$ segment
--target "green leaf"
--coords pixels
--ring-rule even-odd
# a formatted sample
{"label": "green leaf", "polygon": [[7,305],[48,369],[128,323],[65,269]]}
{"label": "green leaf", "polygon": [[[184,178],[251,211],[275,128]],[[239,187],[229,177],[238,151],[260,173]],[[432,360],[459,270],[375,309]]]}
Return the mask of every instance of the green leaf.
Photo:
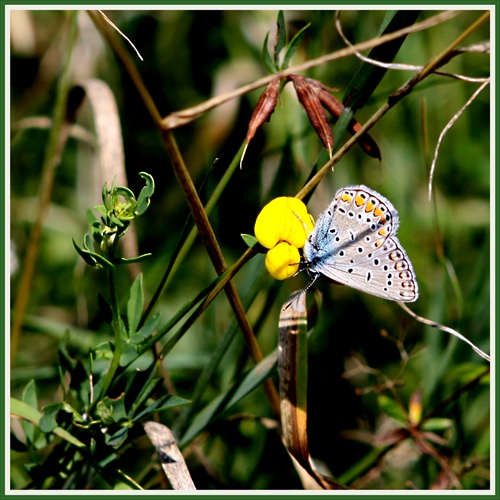
{"label": "green leaf", "polygon": [[118,218],[114,213],[110,213],[109,216],[109,222],[108,226],[117,226],[121,228],[124,227],[129,224],[129,221]]}
{"label": "green leaf", "polygon": [[114,421],[117,422],[122,422],[129,421],[127,415],[125,404],[125,397],[126,395],[124,391],[118,398],[112,399],[107,396],[103,398],[102,402],[109,410]]}
{"label": "green leaf", "polygon": [[155,188],[154,180],[152,176],[145,172],[140,172],[139,175],[146,181],[146,185],[142,189],[139,195],[137,202],[137,206],[135,211],[136,215],[142,215],[148,208],[150,203],[150,199],[154,192]]}
{"label": "green leaf", "polygon": [[102,421],[104,425],[108,426],[115,422],[111,411],[106,405],[103,401],[99,401],[96,407],[96,414]]}
{"label": "green leaf", "polygon": [[[27,420],[37,425],[38,425],[42,414],[37,410],[23,402],[14,398],[10,398],[10,411],[11,415],[20,418]],[[87,446],[67,431],[57,426],[53,431],[53,433],[70,443],[80,448],[84,448]]]}
{"label": "green leaf", "polygon": [[431,418],[423,422],[421,429],[427,431],[439,431],[446,430],[453,427],[454,424],[452,420],[447,418]]}
{"label": "green leaf", "polygon": [[[22,401],[34,409],[38,409],[38,401],[36,391],[36,385],[34,380],[32,378],[25,387],[22,394]],[[28,421],[22,419],[22,426],[28,442],[34,443],[35,439],[35,433],[36,429],[35,425]]]}
{"label": "green leaf", "polygon": [[[107,181],[105,181],[103,185],[102,192],[102,198],[105,209],[106,209],[104,213],[113,208],[109,205],[110,201],[109,191],[107,185]],[[114,184],[114,179],[113,181],[113,186]]]}
{"label": "green leaf", "polygon": [[[371,96],[387,71],[387,69],[365,62],[362,65],[349,84],[344,94],[343,103],[355,111],[363,107]],[[415,22],[421,11],[405,10],[399,11],[389,11],[382,23],[380,35],[393,32],[411,25]],[[368,55],[369,58],[383,62],[388,63],[392,62],[407,37],[400,37],[392,41],[373,48]]]}
{"label": "green leaf", "polygon": [[38,409],[38,401],[36,391],[36,383],[33,379],[28,382],[23,391],[22,396],[22,401],[27,404],[33,408]]}
{"label": "green leaf", "polygon": [[277,349],[248,372],[227,390],[214,399],[199,413],[193,419],[191,424],[182,437],[179,443],[179,447],[183,447],[213,422],[220,417],[243,398],[269,377],[277,362]]}
{"label": "green leaf", "polygon": [[107,214],[107,210],[105,206],[103,205],[97,205],[93,207],[95,211],[103,215],[105,215]]}
{"label": "green leaf", "polygon": [[39,426],[42,431],[46,433],[51,432],[58,426],[57,417],[60,411],[62,411],[72,415],[79,421],[83,421],[83,420],[79,413],[67,403],[63,402],[59,402],[46,405],[43,409],[43,412],[39,422]]}
{"label": "green leaf", "polygon": [[76,250],[86,263],[93,267],[97,267],[97,263],[95,259],[91,256],[89,252],[80,247],[74,238],[72,240],[74,246]]}
{"label": "green leaf", "polygon": [[403,410],[397,402],[391,398],[383,394],[378,396],[377,400],[379,405],[384,412],[389,416],[395,420],[406,424],[407,420],[406,416]]}
{"label": "green leaf", "polygon": [[94,350],[95,357],[96,361],[98,359],[112,359],[113,357],[113,347],[111,343],[111,342],[100,343]]}
{"label": "green leaf", "polygon": [[122,196],[128,201],[131,202],[136,202],[135,196],[132,190],[127,187],[123,186],[117,186],[112,192],[113,197]]}
{"label": "green leaf", "polygon": [[124,344],[119,364],[122,368],[133,362],[138,356],[138,346],[132,343],[128,342]]}
{"label": "green leaf", "polygon": [[148,406],[134,417],[133,421],[136,422],[145,417],[157,412],[188,404],[192,403],[188,400],[177,396],[171,395],[165,395],[160,398]]}
{"label": "green leaf", "polygon": [[110,270],[115,269],[115,266],[101,255],[91,251],[83,249],[79,246],[74,238],[72,240],[75,248],[80,255],[87,263],[93,267],[101,267]]}
{"label": "green leaf", "polygon": [[266,253],[268,250],[260,245],[254,235],[245,234],[241,234],[241,237],[248,247],[252,248],[257,245],[262,247],[263,251],[262,253]]}
{"label": "green leaf", "polygon": [[144,383],[139,394],[136,399],[132,405],[131,409],[128,413],[128,417],[132,419],[137,411],[146,403],[146,401],[161,382],[163,378],[157,377],[158,368],[161,361],[154,361],[150,367],[150,371],[148,379]]}
{"label": "green leaf", "polygon": [[303,39],[306,31],[310,27],[310,22],[300,30],[296,34],[288,46],[282,64],[280,68],[282,70],[287,68],[292,57],[296,51]]}
{"label": "green leaf", "polygon": [[86,251],[94,251],[94,248],[92,239],[89,233],[85,233],[83,241],[83,249]]}
{"label": "green leaf", "polygon": [[263,46],[262,52],[262,56],[264,63],[266,67],[270,73],[275,73],[278,69],[278,67],[274,65],[273,59],[270,54],[269,51],[268,47],[269,31],[266,35]]}
{"label": "green leaf", "polygon": [[140,262],[144,260],[152,255],[151,253],[146,253],[148,254],[143,254],[139,256],[130,258],[121,258],[116,261],[117,264],[125,265],[127,264]]}
{"label": "green leaf", "polygon": [[157,326],[159,321],[160,315],[161,314],[157,313],[151,317],[136,334],[131,335],[130,342],[137,344],[141,343],[145,339],[150,337]]}
{"label": "green leaf", "polygon": [[106,435],[105,441],[108,446],[112,446],[117,448],[121,446],[127,438],[130,427],[129,425],[123,425],[118,431],[111,435]]}
{"label": "green leaf", "polygon": [[[100,224],[100,220],[96,217],[94,213],[91,209],[87,209],[86,216],[87,222],[89,227],[91,227],[96,223]],[[105,208],[102,206],[98,206],[101,207],[102,207],[103,210]],[[97,206],[93,209],[97,210]]]}
{"label": "green leaf", "polygon": [[274,52],[274,64],[276,68],[279,68],[279,55],[286,44],[286,28],[283,11],[281,9],[278,13],[277,22],[277,35],[276,44]]}
{"label": "green leaf", "polygon": [[127,303],[127,315],[129,336],[135,334],[143,312],[144,301],[143,282],[143,276],[141,272],[135,280],[130,289],[129,297]]}

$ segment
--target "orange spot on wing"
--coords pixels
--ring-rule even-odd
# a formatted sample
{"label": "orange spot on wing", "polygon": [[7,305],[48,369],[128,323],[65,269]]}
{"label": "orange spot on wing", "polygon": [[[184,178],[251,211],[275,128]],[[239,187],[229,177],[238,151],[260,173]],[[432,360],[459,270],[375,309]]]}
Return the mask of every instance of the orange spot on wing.
{"label": "orange spot on wing", "polygon": [[358,207],[362,206],[365,202],[365,200],[363,196],[359,194],[358,194],[355,199],[356,204]]}

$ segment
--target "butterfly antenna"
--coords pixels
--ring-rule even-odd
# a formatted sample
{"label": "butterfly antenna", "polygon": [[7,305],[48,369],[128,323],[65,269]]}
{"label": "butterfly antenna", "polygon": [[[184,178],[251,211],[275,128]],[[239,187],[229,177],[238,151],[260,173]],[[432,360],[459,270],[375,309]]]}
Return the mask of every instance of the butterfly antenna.
{"label": "butterfly antenna", "polygon": [[305,293],[312,287],[319,276],[319,274],[315,274],[310,283],[302,290],[294,296],[291,300],[286,303],[282,310],[283,311],[284,311],[289,308],[291,304]]}

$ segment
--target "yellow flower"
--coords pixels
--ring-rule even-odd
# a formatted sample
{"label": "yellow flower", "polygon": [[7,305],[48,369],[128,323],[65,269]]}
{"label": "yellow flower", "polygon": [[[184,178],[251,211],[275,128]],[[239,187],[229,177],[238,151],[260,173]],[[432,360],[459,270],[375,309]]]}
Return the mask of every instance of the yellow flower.
{"label": "yellow flower", "polygon": [[294,275],[298,270],[300,262],[300,257],[298,249],[286,242],[280,242],[266,253],[265,264],[268,271],[275,279],[282,280],[286,279]]}
{"label": "yellow flower", "polygon": [[257,218],[254,229],[256,238],[262,246],[271,249],[281,242],[286,242],[297,248],[302,248],[310,231],[313,229],[313,222],[311,217],[308,213],[305,205],[301,200],[291,197],[279,197],[270,202],[262,209]]}
{"label": "yellow flower", "polygon": [[300,255],[298,249],[304,246],[307,237],[314,227],[314,223],[304,203],[300,199],[289,197],[280,197],[271,201],[262,209],[257,218],[254,229],[256,238],[262,246],[269,249],[265,261],[266,268],[275,279],[283,280],[292,276],[298,271],[300,263]]}

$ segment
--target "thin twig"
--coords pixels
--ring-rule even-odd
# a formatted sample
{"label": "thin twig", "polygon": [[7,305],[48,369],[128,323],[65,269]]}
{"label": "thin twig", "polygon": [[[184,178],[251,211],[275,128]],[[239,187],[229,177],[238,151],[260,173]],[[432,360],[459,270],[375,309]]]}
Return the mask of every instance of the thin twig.
{"label": "thin twig", "polygon": [[438,14],[430,18],[410,26],[385,35],[380,36],[375,38],[308,61],[301,64],[259,79],[251,83],[242,86],[234,90],[221,95],[216,96],[192,107],[171,113],[162,120],[162,127],[166,129],[170,129],[182,126],[194,120],[204,113],[230,100],[241,96],[251,91],[266,85],[276,78],[284,78],[289,75],[302,72],[314,67],[322,65],[343,58],[353,55],[358,51],[366,50],[418,31],[424,30],[450,19],[460,13],[460,11],[447,11]]}
{"label": "thin twig", "polygon": [[483,358],[489,362],[491,361],[489,355],[485,353],[471,342],[471,341],[455,330],[451,328],[418,315],[410,309],[403,302],[397,302],[406,312],[412,316],[418,321],[426,325],[443,331],[449,333],[470,345],[475,352]]}
{"label": "thin twig", "polygon": [[102,16],[106,22],[112,26],[132,47],[135,51],[142,62],[144,60],[140,53],[133,43],[132,42],[115,24],[104,14],[102,10],[98,10],[98,11]]}
{"label": "thin twig", "polygon": [[465,104],[452,118],[444,128],[441,133],[438,139],[431,166],[430,170],[429,179],[429,183],[428,187],[429,191],[429,200],[431,200],[432,194],[432,184],[434,172],[441,143],[445,135],[448,131],[467,108],[476,98],[480,93],[490,82],[490,78],[487,78],[484,82],[474,93],[471,97]]}
{"label": "thin twig", "polygon": [[382,105],[364,124],[356,133],[347,140],[306,185],[297,193],[296,197],[300,199],[304,198],[313,188],[317,186],[322,179],[347,152],[355,145],[359,138],[384,116],[391,108],[412,91],[414,87],[430,74],[440,65],[459,44],[489,18],[489,12],[486,12],[466,30],[457,37],[453,43],[424,66],[420,72],[415,75],[392,94],[388,98],[387,102]]}
{"label": "thin twig", "polygon": [[[388,63],[376,60],[372,58],[365,56],[356,49],[354,55],[362,61],[382,68],[403,71],[421,71],[424,66],[396,63]],[[479,78],[466,76],[447,72],[435,71],[434,74],[474,83],[480,83],[485,82],[488,78]],[[338,11],[335,17],[335,25],[339,35],[348,47],[353,47],[353,45],[344,34],[342,28]],[[467,52],[466,48],[461,49],[457,49],[450,54],[450,59],[456,56]],[[475,45],[470,51],[478,51],[478,47]]]}

